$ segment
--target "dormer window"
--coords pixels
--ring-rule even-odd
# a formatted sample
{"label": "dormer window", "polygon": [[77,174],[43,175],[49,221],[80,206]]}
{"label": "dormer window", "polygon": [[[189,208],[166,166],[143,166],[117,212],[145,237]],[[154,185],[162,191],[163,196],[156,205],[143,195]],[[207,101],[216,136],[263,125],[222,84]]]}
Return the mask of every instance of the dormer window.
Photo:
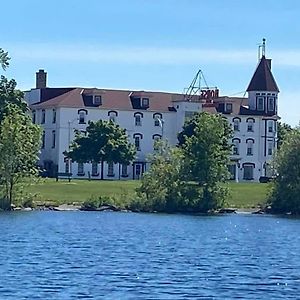
{"label": "dormer window", "polygon": [[94,95],[93,100],[93,104],[98,106],[101,105],[102,105],[102,97],[99,95]]}
{"label": "dormer window", "polygon": [[144,108],[148,108],[149,106],[149,98],[142,98],[141,106]]}
{"label": "dormer window", "polygon": [[262,111],[264,111],[264,97],[259,96],[258,98],[257,96],[257,110]]}
{"label": "dormer window", "polygon": [[225,112],[228,113],[232,113],[232,103],[226,103],[225,106]]}
{"label": "dormer window", "polygon": [[273,97],[268,97],[268,111],[272,111],[271,112],[275,110],[275,98]]}

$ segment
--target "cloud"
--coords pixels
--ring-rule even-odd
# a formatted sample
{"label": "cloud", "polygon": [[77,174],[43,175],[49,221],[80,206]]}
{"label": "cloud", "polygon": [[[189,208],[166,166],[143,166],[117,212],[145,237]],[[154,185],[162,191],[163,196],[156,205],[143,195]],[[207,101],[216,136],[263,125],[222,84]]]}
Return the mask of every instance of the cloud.
{"label": "cloud", "polygon": [[256,54],[252,51],[225,50],[211,49],[192,48],[144,47],[120,47],[116,46],[112,47],[101,45],[86,46],[78,45],[29,44],[28,44],[23,45],[9,45],[5,48],[10,49],[10,55],[17,60],[44,60],[71,62],[107,63],[143,64],[167,64],[182,65],[186,64],[191,65],[199,62],[206,63],[213,63],[236,64],[246,63],[254,60]]}

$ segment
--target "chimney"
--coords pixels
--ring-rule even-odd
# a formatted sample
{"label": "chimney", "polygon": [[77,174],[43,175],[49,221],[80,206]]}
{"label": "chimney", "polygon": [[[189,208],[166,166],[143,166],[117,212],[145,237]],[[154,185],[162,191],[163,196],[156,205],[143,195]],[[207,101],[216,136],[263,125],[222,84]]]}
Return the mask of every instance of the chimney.
{"label": "chimney", "polygon": [[267,64],[270,70],[271,70],[271,59],[266,59]]}
{"label": "chimney", "polygon": [[36,88],[39,89],[46,88],[47,84],[47,73],[42,69],[40,69],[36,74]]}

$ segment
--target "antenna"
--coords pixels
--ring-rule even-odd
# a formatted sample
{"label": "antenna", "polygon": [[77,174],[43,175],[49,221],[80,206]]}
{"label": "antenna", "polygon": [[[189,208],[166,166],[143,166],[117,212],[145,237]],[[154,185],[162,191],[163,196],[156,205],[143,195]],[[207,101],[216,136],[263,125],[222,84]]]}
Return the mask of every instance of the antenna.
{"label": "antenna", "polygon": [[263,38],[262,49],[262,56],[265,56],[265,44],[266,40],[267,39]]}
{"label": "antenna", "polygon": [[260,61],[261,57],[264,56],[265,56],[265,51],[266,43],[265,45],[266,39],[264,38],[263,37],[262,44],[259,44],[258,49],[258,61]]}

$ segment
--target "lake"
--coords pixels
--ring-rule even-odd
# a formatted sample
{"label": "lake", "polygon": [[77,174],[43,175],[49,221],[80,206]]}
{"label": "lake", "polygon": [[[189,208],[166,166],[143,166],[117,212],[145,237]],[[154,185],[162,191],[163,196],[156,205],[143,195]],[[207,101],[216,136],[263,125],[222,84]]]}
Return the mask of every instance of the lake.
{"label": "lake", "polygon": [[0,299],[175,299],[293,299],[300,298],[300,219],[250,215],[198,216],[97,212],[16,212],[0,214],[1,241],[0,262]]}

